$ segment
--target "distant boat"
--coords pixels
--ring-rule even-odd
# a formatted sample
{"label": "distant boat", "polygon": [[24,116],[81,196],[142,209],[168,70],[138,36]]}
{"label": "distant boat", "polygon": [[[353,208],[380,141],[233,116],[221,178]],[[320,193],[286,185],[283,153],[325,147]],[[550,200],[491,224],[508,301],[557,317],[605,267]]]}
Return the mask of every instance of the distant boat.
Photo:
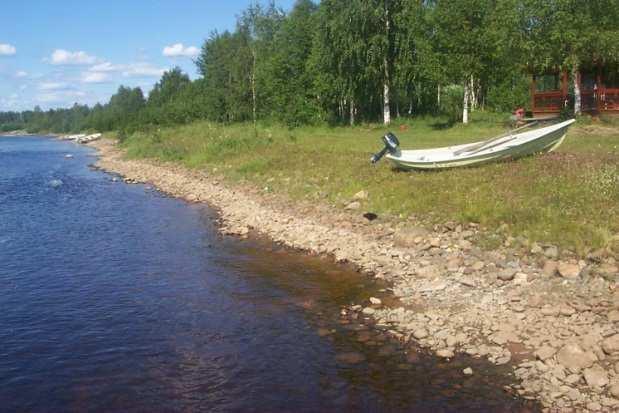
{"label": "distant boat", "polygon": [[515,159],[535,154],[553,151],[564,141],[568,127],[576,121],[573,119],[557,124],[525,132],[514,133],[532,126],[532,124],[525,126],[488,140],[461,145],[431,149],[415,150],[400,150],[398,138],[390,132],[383,137],[384,149],[372,157],[371,162],[376,163],[384,154],[398,169],[417,169],[421,170],[440,169],[477,165],[491,162]]}

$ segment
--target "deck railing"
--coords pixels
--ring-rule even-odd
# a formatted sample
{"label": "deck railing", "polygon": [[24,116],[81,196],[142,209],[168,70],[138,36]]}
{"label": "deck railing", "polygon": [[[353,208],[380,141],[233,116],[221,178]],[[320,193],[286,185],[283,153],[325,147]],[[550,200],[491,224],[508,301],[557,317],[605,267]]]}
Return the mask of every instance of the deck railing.
{"label": "deck railing", "polygon": [[544,92],[535,92],[534,97],[534,102],[533,112],[560,112],[565,105],[565,98],[562,91],[548,91]]}
{"label": "deck railing", "polygon": [[619,88],[607,88],[602,91],[601,98],[601,109],[605,111],[619,111]]}

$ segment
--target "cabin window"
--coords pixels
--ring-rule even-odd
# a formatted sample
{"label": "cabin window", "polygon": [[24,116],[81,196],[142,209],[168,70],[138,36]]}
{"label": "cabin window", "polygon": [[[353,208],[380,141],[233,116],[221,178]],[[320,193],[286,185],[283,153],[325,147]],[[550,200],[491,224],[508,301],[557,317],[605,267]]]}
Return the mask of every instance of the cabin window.
{"label": "cabin window", "polygon": [[547,74],[545,75],[536,76],[535,80],[536,90],[538,92],[555,91],[560,90],[560,79],[559,74]]}

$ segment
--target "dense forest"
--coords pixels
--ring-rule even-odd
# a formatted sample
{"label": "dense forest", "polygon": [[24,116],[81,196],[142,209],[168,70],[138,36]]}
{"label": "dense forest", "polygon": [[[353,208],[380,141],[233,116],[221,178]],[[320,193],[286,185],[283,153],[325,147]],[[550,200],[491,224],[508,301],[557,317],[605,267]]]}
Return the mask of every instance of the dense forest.
{"label": "dense forest", "polygon": [[581,65],[591,61],[615,63],[619,60],[619,0],[322,0],[318,5],[310,0],[298,0],[290,12],[285,13],[273,4],[266,6],[254,4],[239,15],[235,31],[211,32],[195,61],[200,77],[193,81],[178,68],[166,72],[146,98],[141,89],[121,86],[108,102],[90,107],[76,104],[68,109],[0,113],[0,129],[4,131],[22,129],[30,131],[74,132],[87,129],[130,131],[150,126],[183,124],[200,118],[225,123],[238,122],[276,121],[292,126],[317,123],[350,124],[381,121],[387,124],[394,118],[440,113],[467,123],[469,111],[480,109],[504,111],[528,104],[529,73],[563,69],[575,74]]}

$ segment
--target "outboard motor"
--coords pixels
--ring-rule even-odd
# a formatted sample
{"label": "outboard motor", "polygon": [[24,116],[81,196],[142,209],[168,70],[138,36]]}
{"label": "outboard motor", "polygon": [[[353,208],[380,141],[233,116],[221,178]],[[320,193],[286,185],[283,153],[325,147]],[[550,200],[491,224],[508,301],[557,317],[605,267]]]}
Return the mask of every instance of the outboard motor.
{"label": "outboard motor", "polygon": [[389,132],[381,138],[383,142],[384,142],[385,146],[381,151],[375,154],[371,158],[371,163],[373,164],[377,162],[388,152],[394,156],[398,151],[399,143],[398,139],[393,133]]}

